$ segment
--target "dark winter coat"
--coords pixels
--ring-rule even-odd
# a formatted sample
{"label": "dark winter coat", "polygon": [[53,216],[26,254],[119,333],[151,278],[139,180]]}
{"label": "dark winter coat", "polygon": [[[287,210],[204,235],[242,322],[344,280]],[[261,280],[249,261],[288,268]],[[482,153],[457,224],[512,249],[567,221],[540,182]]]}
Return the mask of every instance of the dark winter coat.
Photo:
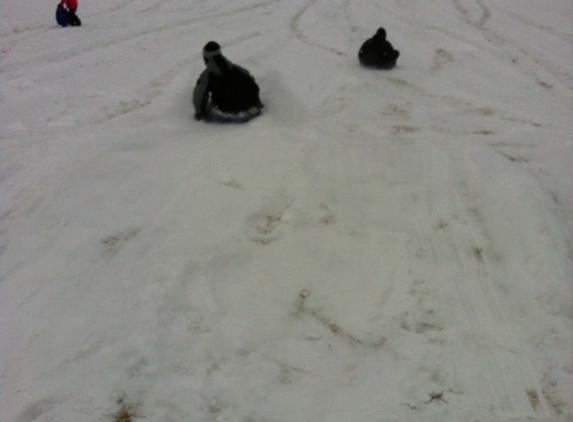
{"label": "dark winter coat", "polygon": [[76,0],[61,0],[61,4],[65,5],[65,7],[67,10],[67,24],[71,26],[81,26],[81,21],[77,15],[76,13],[78,6],[78,1]]}
{"label": "dark winter coat", "polygon": [[359,62],[364,66],[380,68],[385,69],[389,69],[394,67],[399,56],[399,51],[394,49],[392,45],[386,39],[386,31],[381,27],[373,37],[365,41],[358,53]]}
{"label": "dark winter coat", "polygon": [[208,113],[208,107],[216,107],[221,111],[227,113],[238,113],[249,110],[253,107],[260,107],[259,88],[254,79],[247,70],[242,67],[232,63],[221,54],[219,54],[214,57],[205,59],[207,68],[203,71],[198,80],[193,95],[193,102],[195,109],[197,118],[202,118]]}

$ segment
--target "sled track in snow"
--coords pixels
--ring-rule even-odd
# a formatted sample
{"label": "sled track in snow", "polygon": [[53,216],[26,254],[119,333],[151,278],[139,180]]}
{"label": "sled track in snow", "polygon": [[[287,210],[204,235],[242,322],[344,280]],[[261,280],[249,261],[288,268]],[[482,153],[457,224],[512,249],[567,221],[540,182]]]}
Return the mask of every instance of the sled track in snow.
{"label": "sled track in snow", "polygon": [[[304,16],[319,0],[309,0],[295,15],[292,19],[289,26],[291,30],[295,35],[296,38],[305,44],[309,46],[316,47],[320,49],[339,56],[348,56],[348,52],[342,51],[333,47],[331,47],[315,41],[305,34],[301,27],[301,21]],[[348,0],[345,3],[345,10],[348,10]],[[346,16],[348,17],[348,13]]]}
{"label": "sled track in snow", "polygon": [[[463,0],[452,0],[456,10],[458,10],[464,22],[473,28],[482,32],[487,40],[498,45],[502,49],[506,49],[506,46],[510,47],[511,51],[517,51],[536,66],[540,67],[551,74],[558,80],[564,83],[568,88],[573,89],[573,81],[567,70],[560,69],[556,66],[549,63],[543,58],[526,46],[522,45],[519,41],[514,41],[500,35],[493,30],[488,28],[487,25],[492,16],[492,8],[495,7],[496,11],[504,14],[515,21],[523,25],[532,26],[549,34],[556,37],[565,42],[570,43],[572,42],[571,38],[534,23],[528,20],[504,11],[494,4],[490,8],[485,4],[483,0],[474,0],[474,2],[481,10],[481,16],[477,19],[473,18],[467,7],[463,6]],[[534,69],[528,71],[538,84],[551,88],[551,84],[545,82],[541,76]]]}
{"label": "sled track in snow", "polygon": [[546,25],[542,25],[535,22],[529,19],[520,16],[515,13],[509,12],[494,4],[492,7],[498,12],[506,16],[519,23],[544,32],[549,35],[553,36],[567,43],[573,43],[573,36],[562,32],[556,29]]}
{"label": "sled track in snow", "polygon": [[[482,217],[467,193],[470,189],[465,183],[463,174],[446,174],[444,179],[437,180],[433,171],[426,172],[434,176],[428,183],[423,214],[428,213],[436,223],[431,231],[420,224],[421,241],[430,252],[430,256],[438,260],[443,256],[445,262],[457,262],[457,267],[444,274],[460,302],[465,315],[468,342],[474,345],[464,348],[471,351],[471,355],[463,358],[474,377],[481,373],[482,380],[472,384],[473,394],[486,408],[492,406],[499,417],[538,417],[549,418],[551,413],[531,363],[522,351],[510,328],[505,310],[509,306],[496,291],[494,280],[495,274],[489,262],[486,247],[477,232],[481,224]],[[448,151],[448,146],[444,145],[439,151],[432,149],[428,162],[446,169],[452,166],[441,165],[442,151]],[[514,384],[523,386],[521,393],[517,393]],[[495,326],[502,335],[491,330]],[[452,185],[453,180],[462,180]],[[440,273],[431,275],[440,278]],[[421,214],[418,221],[424,221]]]}
{"label": "sled track in snow", "polygon": [[491,12],[489,8],[480,0],[475,0],[475,4],[477,4],[481,10],[481,16],[477,20],[472,18],[470,13],[462,4],[462,0],[452,0],[456,9],[461,13],[464,18],[464,21],[471,26],[479,30],[484,30],[486,24],[491,16]]}

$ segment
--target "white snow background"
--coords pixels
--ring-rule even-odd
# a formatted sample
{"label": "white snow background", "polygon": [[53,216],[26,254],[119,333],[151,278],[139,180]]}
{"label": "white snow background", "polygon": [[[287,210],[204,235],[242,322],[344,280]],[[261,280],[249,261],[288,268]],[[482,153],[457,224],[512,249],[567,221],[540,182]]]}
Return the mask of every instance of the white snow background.
{"label": "white snow background", "polygon": [[[89,422],[118,420],[123,410],[133,422],[501,422],[573,421],[573,3],[569,0],[170,0],[80,0],[81,28],[58,28],[53,17],[57,1],[1,0],[0,113],[0,416],[2,422]],[[190,95],[204,65],[200,51],[208,40],[219,41],[227,58],[249,69],[260,85],[265,114],[245,125],[213,125],[194,121]],[[401,54],[397,68],[387,72],[362,69],[357,62],[358,47],[382,25]]]}

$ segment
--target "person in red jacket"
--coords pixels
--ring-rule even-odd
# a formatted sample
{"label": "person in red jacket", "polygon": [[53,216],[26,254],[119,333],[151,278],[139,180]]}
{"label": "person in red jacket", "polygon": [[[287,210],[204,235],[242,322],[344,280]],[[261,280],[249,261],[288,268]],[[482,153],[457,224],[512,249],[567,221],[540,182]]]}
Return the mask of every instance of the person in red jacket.
{"label": "person in red jacket", "polygon": [[78,6],[78,0],[61,0],[61,3],[64,5],[68,12],[68,24],[71,26],[81,26],[81,22],[79,18],[76,14],[76,13]]}

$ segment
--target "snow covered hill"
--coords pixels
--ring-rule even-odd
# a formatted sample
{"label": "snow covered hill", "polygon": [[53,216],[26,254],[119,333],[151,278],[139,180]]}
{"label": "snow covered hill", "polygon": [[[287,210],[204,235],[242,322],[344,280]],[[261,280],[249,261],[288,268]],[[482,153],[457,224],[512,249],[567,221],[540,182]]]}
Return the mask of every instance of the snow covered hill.
{"label": "snow covered hill", "polygon": [[[2,0],[0,69],[0,420],[8,422],[63,422],[120,421],[179,422],[573,422],[573,25],[573,6],[570,0],[408,0],[134,0],[80,1],[81,28],[58,28],[54,21],[55,2]],[[259,82],[266,113],[247,124],[218,126],[194,121],[190,95],[203,67],[201,49],[210,39],[220,43],[227,58],[249,69]],[[382,25],[401,54],[397,68],[387,72],[365,70],[357,64],[357,49]]]}

